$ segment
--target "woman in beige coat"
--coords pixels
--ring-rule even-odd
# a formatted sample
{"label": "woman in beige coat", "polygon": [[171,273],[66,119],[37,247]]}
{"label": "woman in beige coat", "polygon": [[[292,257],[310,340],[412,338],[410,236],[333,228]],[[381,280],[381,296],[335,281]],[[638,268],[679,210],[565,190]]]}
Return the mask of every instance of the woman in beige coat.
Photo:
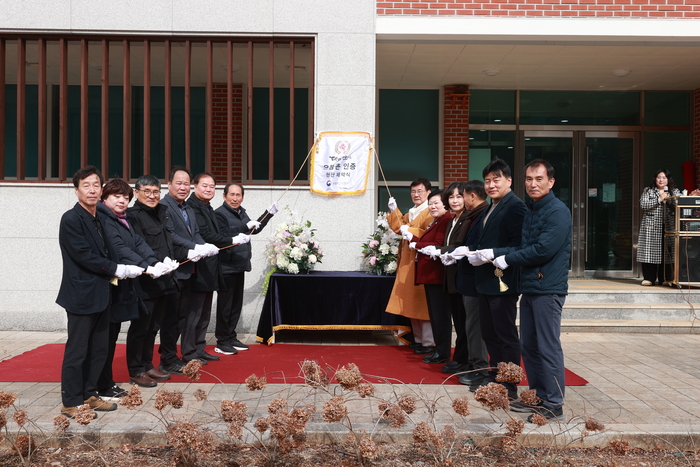
{"label": "woman in beige coat", "polygon": [[408,247],[413,236],[420,237],[428,226],[433,220],[427,208],[427,199],[431,189],[431,183],[426,179],[420,178],[412,182],[410,186],[412,200],[415,206],[406,214],[402,214],[398,208],[393,197],[389,200],[389,212],[387,219],[390,227],[394,232],[403,236],[399,249],[398,263],[395,282],[386,311],[390,313],[407,317],[411,319],[414,337],[416,343],[415,354],[429,354],[433,352],[435,345],[430,324],[426,299],[423,285],[415,285],[415,260],[416,252]]}

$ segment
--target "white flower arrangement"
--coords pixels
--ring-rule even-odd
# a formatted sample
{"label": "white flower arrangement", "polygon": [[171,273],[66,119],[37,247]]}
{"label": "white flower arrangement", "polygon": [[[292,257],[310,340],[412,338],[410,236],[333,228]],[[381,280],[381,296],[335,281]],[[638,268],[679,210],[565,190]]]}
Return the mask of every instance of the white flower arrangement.
{"label": "white flower arrangement", "polygon": [[362,262],[366,271],[372,274],[379,275],[391,275],[395,273],[397,268],[397,263],[398,247],[401,237],[393,232],[390,228],[384,212],[379,212],[376,221],[377,226],[374,232],[362,246]]}
{"label": "white flower arrangement", "polygon": [[311,271],[316,264],[321,262],[323,254],[317,242],[314,238],[315,230],[311,228],[311,222],[297,219],[296,214],[287,205],[284,209],[289,217],[288,221],[278,224],[275,232],[266,246],[265,251],[269,264],[273,270],[294,274]]}

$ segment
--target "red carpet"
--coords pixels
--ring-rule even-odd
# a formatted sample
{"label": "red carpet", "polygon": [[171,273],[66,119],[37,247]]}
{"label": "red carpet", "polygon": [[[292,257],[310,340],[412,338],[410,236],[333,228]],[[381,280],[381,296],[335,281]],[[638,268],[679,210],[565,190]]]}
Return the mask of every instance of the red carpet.
{"label": "red carpet", "polygon": [[[243,383],[246,378],[254,373],[258,376],[266,376],[268,383],[299,383],[300,363],[304,360],[316,360],[322,368],[338,368],[353,362],[369,380],[375,382],[395,382],[433,384],[443,383],[450,375],[441,372],[441,364],[423,364],[421,356],[415,355],[407,346],[347,346],[278,344],[269,346],[259,344],[232,356],[222,356],[220,361],[211,362],[202,368],[201,382]],[[0,363],[0,382],[60,382],[64,344],[48,344]],[[114,378],[117,383],[126,383],[129,379],[125,361],[125,345],[118,344],[114,361]],[[567,386],[586,385],[587,381],[567,369],[565,377]],[[188,381],[187,377],[174,375],[171,381],[182,382]],[[459,384],[456,377],[451,377],[446,384]],[[206,349],[214,355],[213,346]],[[159,359],[157,351],[154,358]],[[525,379],[520,385],[526,385]]]}

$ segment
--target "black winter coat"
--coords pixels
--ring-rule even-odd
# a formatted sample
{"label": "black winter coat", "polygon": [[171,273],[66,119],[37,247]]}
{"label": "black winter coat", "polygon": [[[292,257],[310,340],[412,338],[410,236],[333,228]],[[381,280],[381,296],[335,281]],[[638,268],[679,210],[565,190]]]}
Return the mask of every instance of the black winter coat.
{"label": "black winter coat", "polygon": [[[225,203],[215,210],[221,235],[232,237],[240,233],[249,234],[250,232],[246,224],[251,220],[247,215],[246,210],[241,206],[237,212]],[[220,253],[222,270],[224,274],[232,274],[240,272],[249,272],[252,268],[251,264],[252,250],[250,243],[247,243],[226,249]],[[252,234],[259,234],[267,224],[273,215],[266,211],[257,220],[261,225]]]}
{"label": "black winter coat", "polygon": [[[187,199],[187,203],[194,211],[200,234],[206,243],[214,244],[216,247],[221,248],[232,244],[232,237],[221,235],[214,211],[210,203],[200,200],[193,194]],[[224,286],[219,256],[227,250],[222,250],[220,253],[214,256],[203,258],[196,263],[196,272],[192,286],[193,290],[203,292],[215,291]]]}
{"label": "black winter coat", "polygon": [[[98,203],[97,210],[105,216],[104,231],[118,254],[120,264],[135,265],[145,269],[158,262],[152,250],[143,239],[134,233],[133,229],[123,224],[111,210],[102,203]],[[141,310],[145,308],[141,299],[141,290],[138,279],[120,279],[117,286],[112,286],[112,305],[110,315],[110,322],[119,323],[138,318]]]}
{"label": "black winter coat", "polygon": [[[159,204],[153,209],[137,201],[127,211],[127,218],[135,233],[144,239],[153,252],[158,261],[162,261],[167,257],[180,262],[187,260],[188,248],[174,246],[167,227],[169,216],[167,207]],[[173,272],[156,279],[143,275],[138,278],[145,299],[153,299],[179,291]]]}
{"label": "black winter coat", "polygon": [[[467,243],[471,251],[482,249],[493,249],[494,258],[519,249],[521,244],[523,219],[527,209],[523,201],[517,198],[511,190],[500,201],[494,208],[483,226],[483,220],[489,209],[484,210],[474,222],[472,229],[476,229],[475,240]],[[494,275],[495,267],[491,262],[475,267],[475,278],[477,293],[487,295],[520,294],[520,267],[510,267],[503,271],[502,281],[509,287],[505,293],[500,291],[498,278]],[[467,237],[472,237],[470,232]]]}

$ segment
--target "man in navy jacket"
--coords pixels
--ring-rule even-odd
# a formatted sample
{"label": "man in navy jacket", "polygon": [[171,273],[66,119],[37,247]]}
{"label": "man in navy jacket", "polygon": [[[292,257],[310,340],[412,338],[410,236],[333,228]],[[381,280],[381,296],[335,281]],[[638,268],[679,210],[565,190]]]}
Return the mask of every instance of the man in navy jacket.
{"label": "man in navy jacket", "polygon": [[[565,387],[564,374],[564,359],[560,338],[562,308],[568,291],[568,274],[571,246],[572,224],[571,214],[566,205],[556,198],[551,190],[554,184],[554,170],[550,163],[541,159],[535,159],[525,166],[525,183],[527,194],[534,200],[524,219],[522,233],[522,243],[520,249],[497,257],[493,263],[502,270],[512,266],[521,268],[520,328],[522,356],[527,374],[530,388],[535,389],[540,402],[533,406],[519,400],[511,403],[511,411],[537,413],[549,420],[564,418],[562,408]],[[527,421],[532,422],[532,414]]]}
{"label": "man in navy jacket", "polygon": [[[476,241],[468,245],[470,252],[466,254],[470,263],[476,267],[475,274],[476,289],[479,296],[479,309],[482,335],[489,354],[490,371],[487,382],[495,382],[498,363],[503,362],[513,363],[519,366],[521,357],[518,331],[515,324],[519,294],[519,268],[512,268],[503,272],[502,280],[508,287],[506,291],[502,291],[492,260],[496,257],[515,250],[521,245],[522,224],[526,206],[511,190],[512,179],[510,167],[501,159],[495,158],[483,170],[484,184],[487,195],[491,198],[491,204],[474,222]],[[517,386],[513,383],[504,382],[510,399],[517,399]]]}
{"label": "man in navy jacket", "polygon": [[120,279],[137,277],[144,270],[140,267],[117,264],[118,258],[116,250],[111,244],[103,229],[106,218],[97,213],[97,204],[100,199],[103,177],[94,166],[87,166],[74,173],[73,182],[78,202],[62,216],[59,229],[59,241],[63,262],[63,276],[56,303],[67,311],[67,338],[62,366],[61,389],[63,406],[60,412],[71,418],[75,416],[78,406],[88,404],[93,410],[106,411],[116,410],[116,404],[102,400],[98,395],[97,380],[107,360],[111,296],[110,281],[114,276]]}

